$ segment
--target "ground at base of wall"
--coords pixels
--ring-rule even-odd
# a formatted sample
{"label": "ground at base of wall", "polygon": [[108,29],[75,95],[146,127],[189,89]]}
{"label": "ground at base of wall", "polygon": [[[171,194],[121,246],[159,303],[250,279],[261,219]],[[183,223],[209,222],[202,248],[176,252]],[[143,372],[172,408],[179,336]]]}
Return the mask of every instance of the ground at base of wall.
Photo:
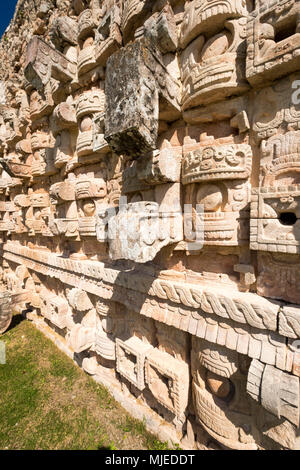
{"label": "ground at base of wall", "polygon": [[118,450],[167,450],[168,446],[146,431],[144,424],[130,417],[102,385],[98,384],[80,369],[47,338],[30,323],[19,316],[15,316],[9,331],[0,338],[6,345],[6,364],[0,366],[0,449],[13,450],[19,449],[44,450],[99,450],[103,449]]}

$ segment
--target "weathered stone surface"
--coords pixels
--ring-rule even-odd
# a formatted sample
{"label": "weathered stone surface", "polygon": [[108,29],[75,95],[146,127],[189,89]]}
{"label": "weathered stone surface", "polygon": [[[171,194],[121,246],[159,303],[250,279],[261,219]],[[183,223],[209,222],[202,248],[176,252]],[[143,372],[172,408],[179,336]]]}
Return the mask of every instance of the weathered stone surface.
{"label": "weathered stone surface", "polygon": [[9,326],[11,322],[12,318],[11,303],[11,297],[8,291],[5,293],[1,293],[0,303],[0,334],[4,333]]}
{"label": "weathered stone surface", "polygon": [[[106,129],[105,138],[116,153],[132,155],[137,158],[150,151],[155,149],[158,132],[159,104],[158,89],[155,78],[147,62],[156,62],[147,44],[143,45],[140,41],[128,46],[112,55],[107,64],[107,70],[106,95],[107,99],[105,129]],[[156,65],[152,65],[152,70]]]}
{"label": "weathered stone surface", "polygon": [[264,8],[257,7],[248,19],[247,30],[247,40],[248,44],[247,57],[247,78],[252,85],[262,84],[275,79],[299,69],[299,38],[298,34],[299,30],[298,20],[299,14],[299,4],[297,0],[286,2],[283,0],[276,1],[272,0],[265,3]]}
{"label": "weathered stone surface", "polygon": [[253,358],[248,374],[247,387],[247,391],[252,398],[260,403],[267,410],[279,418],[284,417],[288,419],[293,424],[298,427],[299,425],[299,378],[281,371],[269,365],[266,365]]}
{"label": "weathered stone surface", "polygon": [[259,2],[230,0],[161,0],[47,1],[23,0],[18,3],[15,16],[0,43],[0,286],[4,293],[0,310],[0,333],[9,326],[12,310],[33,309],[30,318],[58,337],[87,373],[99,378],[139,400],[140,406],[161,418],[186,448],[295,449],[299,440],[300,312],[299,267],[300,215],[299,10],[299,0]]}

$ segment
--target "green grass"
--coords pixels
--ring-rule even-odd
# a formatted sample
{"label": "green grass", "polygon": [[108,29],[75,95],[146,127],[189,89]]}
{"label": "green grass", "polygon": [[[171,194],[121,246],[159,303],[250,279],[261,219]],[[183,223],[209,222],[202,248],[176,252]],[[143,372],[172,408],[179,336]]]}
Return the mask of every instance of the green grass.
{"label": "green grass", "polygon": [[48,339],[28,321],[18,322],[15,316],[13,325],[9,331],[0,338],[5,342],[7,365],[0,365],[0,449],[67,450],[94,450],[101,449],[118,450],[126,449],[167,450],[168,446],[146,431],[145,423],[132,419],[114,399],[105,388],[95,382],[79,368]]}

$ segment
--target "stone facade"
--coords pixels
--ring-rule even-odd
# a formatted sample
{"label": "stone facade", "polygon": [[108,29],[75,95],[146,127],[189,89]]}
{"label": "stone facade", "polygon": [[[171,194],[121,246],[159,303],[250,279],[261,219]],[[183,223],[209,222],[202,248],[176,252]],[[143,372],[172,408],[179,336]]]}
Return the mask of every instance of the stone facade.
{"label": "stone facade", "polygon": [[[0,206],[1,288],[19,297],[19,302],[34,322],[51,328],[80,366],[89,374],[122,390],[123,396],[135,398],[147,413],[160,418],[184,449],[300,449],[299,423],[300,333],[300,38],[300,3],[296,0],[55,0],[19,0],[14,18],[0,43]],[[0,332],[7,328],[7,301],[5,296]]]}

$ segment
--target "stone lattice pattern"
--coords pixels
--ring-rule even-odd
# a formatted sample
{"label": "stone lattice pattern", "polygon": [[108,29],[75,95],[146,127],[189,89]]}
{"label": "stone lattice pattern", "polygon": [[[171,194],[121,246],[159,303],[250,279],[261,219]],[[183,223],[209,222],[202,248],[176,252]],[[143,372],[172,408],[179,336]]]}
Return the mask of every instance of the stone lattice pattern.
{"label": "stone lattice pattern", "polygon": [[[300,2],[296,0],[58,0],[19,0],[14,18],[0,43],[0,154],[1,160],[0,191],[1,289],[18,296],[33,322],[50,326],[84,371],[123,390],[124,395],[138,398],[150,415],[162,418],[183,448],[299,449],[299,397],[300,353],[297,347],[300,334],[300,102],[297,90],[300,78]],[[203,247],[195,247],[196,205],[204,205]],[[145,220],[171,227],[156,238],[144,230]],[[124,240],[126,213],[136,220],[138,229]],[[10,300],[3,296],[2,331],[8,323],[7,310]],[[185,203],[191,208],[185,229],[182,213]]]}

